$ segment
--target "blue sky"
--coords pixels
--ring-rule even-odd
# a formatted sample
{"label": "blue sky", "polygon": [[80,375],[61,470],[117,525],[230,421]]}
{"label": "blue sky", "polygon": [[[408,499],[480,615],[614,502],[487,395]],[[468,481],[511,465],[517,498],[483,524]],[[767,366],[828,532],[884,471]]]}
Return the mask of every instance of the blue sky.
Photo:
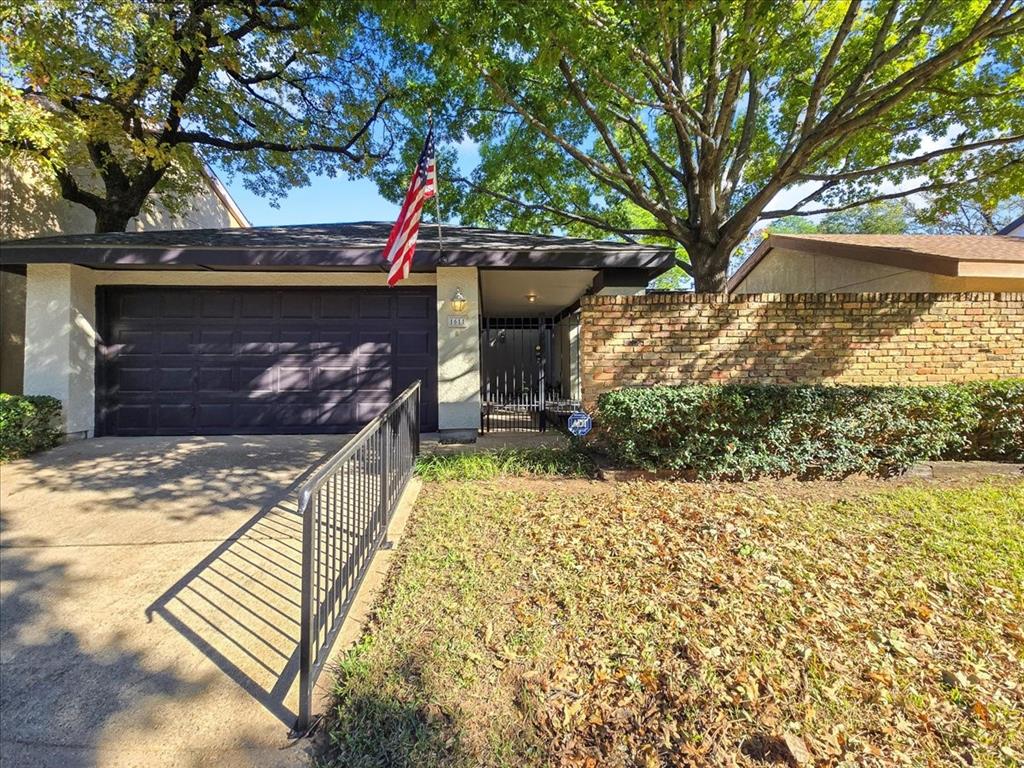
{"label": "blue sky", "polygon": [[375,183],[367,179],[350,180],[343,177],[328,178],[320,177],[313,179],[310,186],[291,190],[287,197],[279,202],[279,208],[273,208],[267,199],[258,196],[244,188],[240,177],[231,180],[221,176],[222,180],[243,212],[254,226],[261,226],[375,220],[393,220],[397,215],[399,206],[391,203],[379,195]]}
{"label": "blue sky", "polygon": [[[214,169],[253,226],[264,226],[362,221],[388,221],[397,218],[399,205],[389,202],[379,194],[375,183],[368,179],[350,179],[340,176],[334,178],[314,177],[309,186],[291,190],[286,197],[280,200],[278,208],[272,207],[268,200],[253,193],[244,187],[241,176],[231,179],[222,171]],[[459,159],[459,171],[467,176],[479,162],[479,145],[467,138],[456,146]]]}

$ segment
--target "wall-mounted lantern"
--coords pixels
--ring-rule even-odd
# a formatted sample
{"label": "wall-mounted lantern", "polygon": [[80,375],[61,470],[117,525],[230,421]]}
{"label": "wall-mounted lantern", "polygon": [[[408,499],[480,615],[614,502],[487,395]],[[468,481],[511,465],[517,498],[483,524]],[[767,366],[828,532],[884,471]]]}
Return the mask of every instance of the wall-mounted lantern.
{"label": "wall-mounted lantern", "polygon": [[453,314],[462,314],[466,311],[467,305],[467,301],[463,293],[460,288],[457,288],[450,302],[450,308]]}

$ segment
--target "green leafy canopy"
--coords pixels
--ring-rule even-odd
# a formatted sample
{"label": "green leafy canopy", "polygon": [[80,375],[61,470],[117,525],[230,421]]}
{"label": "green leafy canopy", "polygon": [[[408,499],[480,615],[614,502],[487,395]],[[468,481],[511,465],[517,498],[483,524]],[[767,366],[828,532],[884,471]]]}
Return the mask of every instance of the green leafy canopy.
{"label": "green leafy canopy", "polygon": [[46,169],[66,199],[95,211],[98,231],[121,229],[150,202],[154,189],[172,210],[183,208],[197,181],[199,156],[245,178],[247,186],[272,198],[291,186],[307,183],[311,174],[362,173],[391,147],[392,138],[386,130],[389,102],[403,77],[400,65],[390,57],[390,42],[360,17],[359,4],[280,0],[260,4],[235,0],[31,0],[6,6],[0,14],[0,147],[6,159],[28,160]]}
{"label": "green leafy canopy", "polygon": [[[450,139],[479,141],[481,162],[468,176],[458,174],[447,157],[447,175],[457,183],[444,202],[467,222],[658,240],[677,244],[685,255],[679,263],[703,292],[723,290],[729,255],[760,220],[844,211],[869,203],[928,193],[939,206],[966,196],[989,200],[1024,186],[1024,5],[1018,0],[831,0],[784,2],[761,0],[651,0],[644,3],[603,0],[509,3],[504,0],[427,0],[411,5],[380,0],[371,3],[388,31],[411,43],[409,66],[420,70],[403,110],[409,126],[432,104]],[[399,166],[382,164],[374,171],[384,190],[394,193]],[[773,208],[780,194],[794,188],[805,194],[792,206]]]}

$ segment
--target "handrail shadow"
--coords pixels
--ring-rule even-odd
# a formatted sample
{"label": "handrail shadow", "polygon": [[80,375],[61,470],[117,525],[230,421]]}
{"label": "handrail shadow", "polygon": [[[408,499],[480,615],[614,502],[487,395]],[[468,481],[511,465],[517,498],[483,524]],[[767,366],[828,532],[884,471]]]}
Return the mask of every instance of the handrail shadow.
{"label": "handrail shadow", "polygon": [[309,466],[270,503],[262,508],[146,608],[147,621],[163,619],[241,688],[290,729],[296,720],[297,695],[292,702],[289,695],[298,682],[299,656],[302,521],[297,509],[297,490],[335,451],[331,451]]}

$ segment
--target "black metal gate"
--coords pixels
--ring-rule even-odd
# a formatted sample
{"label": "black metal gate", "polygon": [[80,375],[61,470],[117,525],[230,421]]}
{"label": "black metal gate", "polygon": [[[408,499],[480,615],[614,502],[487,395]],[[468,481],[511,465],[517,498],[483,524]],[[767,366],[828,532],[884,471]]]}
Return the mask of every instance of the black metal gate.
{"label": "black metal gate", "polygon": [[[552,418],[578,407],[578,396],[571,371],[578,370],[578,346],[568,349],[559,325],[576,317],[571,312],[554,317],[514,318],[481,318],[481,374],[482,428],[484,432],[509,431],[545,431],[551,424]],[[570,364],[569,355],[577,355],[575,368]]]}

